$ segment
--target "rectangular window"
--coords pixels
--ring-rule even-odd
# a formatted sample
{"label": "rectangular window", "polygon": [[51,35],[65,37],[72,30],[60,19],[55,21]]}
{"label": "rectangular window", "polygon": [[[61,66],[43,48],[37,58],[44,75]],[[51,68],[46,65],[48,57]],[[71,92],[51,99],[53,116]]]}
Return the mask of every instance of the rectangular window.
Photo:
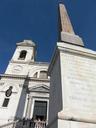
{"label": "rectangular window", "polygon": [[2,107],[7,107],[9,102],[9,98],[5,98],[3,103]]}
{"label": "rectangular window", "polygon": [[35,101],[34,109],[34,113],[33,116],[35,119],[46,120],[47,116],[47,101]]}

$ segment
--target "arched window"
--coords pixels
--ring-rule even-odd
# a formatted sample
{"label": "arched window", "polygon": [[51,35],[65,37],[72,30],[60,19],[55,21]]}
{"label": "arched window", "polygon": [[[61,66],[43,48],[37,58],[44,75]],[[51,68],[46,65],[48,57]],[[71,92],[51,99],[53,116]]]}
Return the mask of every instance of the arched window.
{"label": "arched window", "polygon": [[32,76],[35,78],[37,78],[38,72],[37,72]]}
{"label": "arched window", "polygon": [[26,57],[27,51],[24,50],[20,52],[20,54],[19,59],[24,60]]}
{"label": "arched window", "polygon": [[39,78],[43,79],[47,79],[49,77],[47,75],[47,71],[40,71],[40,75]]}

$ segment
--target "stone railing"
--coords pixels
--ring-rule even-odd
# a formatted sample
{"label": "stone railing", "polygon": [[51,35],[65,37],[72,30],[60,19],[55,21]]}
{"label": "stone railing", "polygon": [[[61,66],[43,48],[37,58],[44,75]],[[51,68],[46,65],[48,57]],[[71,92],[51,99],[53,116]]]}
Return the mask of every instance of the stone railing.
{"label": "stone railing", "polygon": [[15,121],[4,125],[0,126],[0,128],[46,128],[46,121],[42,121],[32,120],[21,120],[19,121]]}
{"label": "stone railing", "polygon": [[44,121],[31,120],[26,120],[24,121],[23,122],[23,128],[46,128],[46,122]]}
{"label": "stone railing", "polygon": [[[46,126],[46,122],[44,121],[36,121],[32,122],[31,120],[30,125],[30,127],[33,128],[45,128]],[[34,124],[34,127],[31,126]]]}
{"label": "stone railing", "polygon": [[23,128],[22,125],[23,124],[22,121],[16,121],[12,122],[5,124],[1,126],[0,127],[1,128]]}

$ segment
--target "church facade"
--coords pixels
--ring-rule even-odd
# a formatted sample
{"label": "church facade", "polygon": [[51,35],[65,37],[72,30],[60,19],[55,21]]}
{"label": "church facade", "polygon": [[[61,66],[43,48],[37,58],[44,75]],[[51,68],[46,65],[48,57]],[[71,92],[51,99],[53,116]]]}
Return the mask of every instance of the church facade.
{"label": "church facade", "polygon": [[43,120],[47,122],[48,120],[48,116],[49,96],[49,83],[50,79],[47,75],[48,65],[50,64],[42,62],[37,62],[35,61],[36,49],[35,43],[29,40],[24,40],[23,42],[17,43],[17,46],[13,56],[9,63],[7,68],[5,72],[1,77],[0,84],[0,125],[6,124],[15,120],[22,119],[30,119],[39,120],[37,119]]}

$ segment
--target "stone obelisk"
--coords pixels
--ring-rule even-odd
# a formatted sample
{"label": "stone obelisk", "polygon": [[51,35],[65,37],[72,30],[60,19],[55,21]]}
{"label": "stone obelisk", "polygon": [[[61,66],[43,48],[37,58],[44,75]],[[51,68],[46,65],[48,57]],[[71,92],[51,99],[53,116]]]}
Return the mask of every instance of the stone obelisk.
{"label": "stone obelisk", "polygon": [[75,34],[70,20],[65,7],[63,4],[59,4],[59,14],[60,12],[59,17],[61,27],[61,31],[66,32],[71,34]]}
{"label": "stone obelisk", "polygon": [[96,126],[96,52],[89,49],[85,48],[83,42],[81,38],[75,34],[69,18],[66,9],[61,3],[59,6],[59,10],[60,18],[59,16],[60,21],[60,25],[61,27],[59,28],[60,32],[60,39],[57,43],[53,57],[49,66],[48,73],[50,77],[50,90],[49,111],[49,117],[48,128],[95,128]]}
{"label": "stone obelisk", "polygon": [[77,45],[82,46],[84,46],[83,42],[81,38],[79,36],[75,35],[75,33],[73,29],[72,25],[67,12],[65,7],[64,4],[59,4],[59,28],[60,34],[59,32],[60,38],[59,36],[59,41],[62,40],[60,41],[65,42]]}

